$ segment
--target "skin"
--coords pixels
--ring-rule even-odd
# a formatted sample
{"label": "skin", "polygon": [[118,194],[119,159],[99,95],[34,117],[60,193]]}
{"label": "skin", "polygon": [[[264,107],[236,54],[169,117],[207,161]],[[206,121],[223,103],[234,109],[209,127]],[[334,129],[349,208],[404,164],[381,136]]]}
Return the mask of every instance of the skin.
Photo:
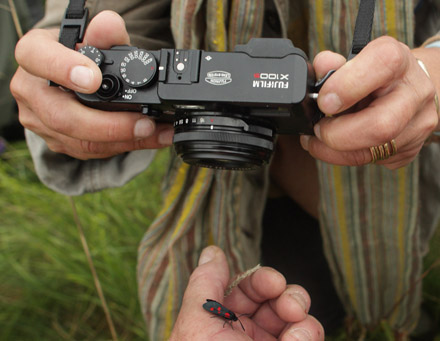
{"label": "skin", "polygon": [[[277,153],[271,171],[279,186],[311,214],[317,217],[318,188],[314,158],[338,165],[360,166],[372,162],[369,147],[380,145],[395,139],[397,146],[398,154],[376,164],[392,169],[405,166],[414,160],[431,132],[439,127],[434,102],[434,94],[440,87],[440,49],[436,48],[411,50],[391,37],[382,37],[373,41],[348,63],[342,55],[327,51],[318,54],[313,63],[318,78],[323,77],[331,69],[337,70],[321,89],[317,104],[326,116],[315,127],[315,136],[301,136],[300,143],[303,149],[298,148],[298,138],[281,136]],[[171,145],[173,130],[169,125],[156,124],[153,120],[135,113],[107,112],[89,108],[79,103],[72,93],[47,86],[47,78],[68,89],[93,94],[100,86],[102,77],[99,69],[90,59],[64,47],[58,43],[58,30],[37,30],[27,33],[17,44],[16,57],[19,67],[9,87],[19,106],[19,119],[23,126],[41,136],[52,151],[69,155],[82,160],[107,157],[138,149],[156,149]],[[305,290],[297,286],[287,286],[282,276],[273,270],[264,268],[242,282],[229,297],[222,298],[229,276],[224,254],[218,249],[208,248],[201,259],[200,264],[191,277],[171,340],[276,340],[299,340],[299,335],[308,340],[323,340],[324,334],[319,322],[307,314],[311,300]],[[85,43],[104,49],[130,42],[123,19],[114,12],[106,11],[96,16],[89,25],[85,38]],[[238,328],[223,328],[223,320],[213,318],[201,307],[207,297],[216,300],[238,314],[247,313],[251,317],[241,317],[247,333]],[[416,57],[425,63],[431,78],[426,75],[417,63]],[[295,179],[310,179],[296,184]],[[303,160],[299,168],[297,160]]]}
{"label": "skin", "polygon": [[[351,166],[362,166],[370,163],[372,159],[369,147],[383,144],[395,139],[398,153],[386,160],[375,162],[390,169],[396,169],[407,165],[415,159],[432,131],[440,129],[438,125],[439,118],[435,107],[434,96],[440,87],[440,48],[422,48],[411,50],[403,44],[390,37],[381,37],[371,42],[354,58],[348,62],[342,55],[327,51],[317,54],[313,65],[318,78],[322,78],[331,69],[337,70],[325,83],[318,96],[318,104],[322,112],[327,115],[314,126],[315,136],[301,136],[299,140],[292,136],[280,136],[271,169],[272,180],[311,215],[318,219],[317,205],[319,198],[319,189],[315,159],[338,165]],[[416,58],[423,61],[430,74],[430,79],[418,64]],[[304,150],[298,148],[299,141]]]}
{"label": "skin", "polygon": [[[185,340],[229,340],[233,341],[256,340],[263,341],[268,340],[308,340],[313,341],[324,340],[324,331],[320,323],[314,318],[308,314],[311,302],[308,294],[302,287],[295,285],[287,285],[283,276],[274,269],[265,267],[261,268],[249,277],[240,282],[239,286],[235,288],[229,296],[224,297],[224,292],[230,279],[228,266],[226,258],[222,250],[214,246],[209,246],[202,252],[198,266],[191,275],[183,300],[179,315],[172,331],[170,341]],[[215,317],[201,307],[208,297],[221,303],[238,315],[244,314],[248,315],[239,317],[246,331],[243,331],[238,322],[234,322],[234,329],[225,324],[222,318]]]}
{"label": "skin", "polygon": [[[402,167],[412,162],[433,130],[438,129],[438,117],[434,103],[434,94],[440,87],[440,48],[425,48],[411,50],[391,37],[380,37],[369,44],[353,59],[347,63],[343,56],[327,51],[318,54],[313,63],[317,78],[321,78],[331,69],[337,70],[324,85],[319,93],[318,104],[325,117],[315,127],[315,136],[280,136],[271,169],[272,178],[279,188],[296,201],[313,216],[317,217],[318,187],[315,159],[338,165],[360,166],[370,163],[372,159],[369,147],[383,144],[395,139],[398,153],[386,160],[376,162],[392,170]],[[173,129],[170,125],[156,124],[153,120],[135,113],[107,112],[89,108],[79,103],[73,94],[48,87],[46,79],[50,79],[66,88],[87,93],[94,93],[102,83],[100,69],[88,58],[66,48],[58,43],[58,29],[50,30],[32,30],[19,41],[16,48],[16,57],[19,67],[11,83],[10,89],[18,104],[20,121],[24,127],[40,135],[52,151],[66,154],[79,159],[105,158],[129,151],[140,149],[161,148],[172,144]],[[123,19],[112,11],[103,11],[92,20],[86,32],[85,43],[104,49],[119,44],[129,44],[129,39]],[[429,79],[417,63],[416,57],[424,62],[431,76]]]}
{"label": "skin", "polygon": [[[11,82],[10,89],[18,103],[20,123],[26,128],[33,131],[42,137],[52,151],[66,154],[79,159],[104,158],[125,152],[140,149],[155,149],[169,146],[172,142],[173,129],[169,125],[155,124],[154,120],[136,113],[107,112],[89,108],[79,103],[72,93],[48,86],[46,80],[49,79],[66,88],[85,93],[93,93],[99,88],[102,78],[99,68],[88,58],[57,43],[59,29],[47,30],[36,29],[29,32],[18,42],[15,54],[19,67]],[[102,49],[109,48],[114,45],[129,44],[130,40],[123,20],[118,14],[106,10],[92,20],[86,33],[84,42]]]}
{"label": "skin", "polygon": [[[152,120],[135,113],[101,111],[87,107],[78,102],[73,94],[47,85],[48,78],[65,88],[86,93],[93,93],[99,88],[102,78],[99,68],[88,58],[57,43],[59,30],[35,30],[28,32],[16,45],[16,57],[19,67],[9,87],[19,106],[19,118],[23,126],[41,136],[52,151],[66,154],[79,159],[105,158],[121,153],[138,149],[161,148],[172,144],[172,126],[157,124]],[[223,293],[229,280],[229,270],[224,253],[216,247],[208,247],[202,254],[199,265],[192,274],[185,294],[180,312],[172,333],[171,340],[274,340],[324,340],[324,332],[320,323],[307,313],[310,307],[310,297],[304,289],[296,285],[287,285],[283,276],[272,268],[262,268],[241,283],[228,297],[224,298]],[[87,30],[84,43],[105,49],[114,45],[129,44],[129,39],[123,19],[114,12],[106,11],[101,13],[92,20]],[[201,307],[207,298],[220,302],[238,314],[250,314],[240,318],[246,329],[246,334],[239,328],[223,328],[224,320],[212,316]]]}
{"label": "skin", "polygon": [[[353,59],[347,62],[343,56],[327,51],[315,56],[314,65],[318,78],[324,76],[331,68],[338,71],[323,85],[318,98],[318,105],[327,116],[314,127],[315,137],[303,136],[300,143],[313,157],[334,164],[356,166],[368,164],[372,158],[368,147],[384,144],[395,139],[398,153],[388,159],[377,163],[391,169],[395,169],[405,166],[415,159],[427,138],[437,128],[439,118],[435,108],[434,97],[436,90],[440,88],[440,68],[437,61],[440,57],[440,49],[434,48],[410,50],[407,46],[390,37],[380,37],[369,44]],[[423,60],[432,78],[428,77],[418,64],[416,58]]]}
{"label": "skin", "polygon": [[[320,53],[313,62],[318,79],[332,69],[337,70],[320,91],[318,102],[320,108],[327,116],[315,126],[315,136],[301,136],[301,145],[313,157],[333,164],[357,166],[372,162],[369,147],[379,145],[395,139],[398,151],[397,155],[377,163],[393,169],[407,165],[417,156],[425,141],[438,124],[438,116],[435,110],[434,99],[436,88],[440,88],[439,48],[412,50],[390,37],[380,37],[365,47],[358,56],[347,63],[343,56],[327,51]],[[140,115],[115,112],[110,113],[88,108],[78,103],[72,94],[48,87],[45,80],[50,79],[67,88],[86,93],[94,93],[101,83],[101,75],[98,68],[91,60],[68,49],[57,43],[58,31],[32,30],[19,41],[16,48],[16,59],[20,66],[11,83],[11,91],[18,103],[20,120],[23,126],[43,137],[51,150],[81,159],[104,158],[128,151],[147,148],[160,148],[171,144],[172,130],[170,126],[157,125],[154,121]],[[87,43],[103,49],[113,45],[130,43],[123,19],[114,12],[104,11],[94,18],[88,28],[85,39]],[[416,62],[416,57],[424,61],[431,75],[430,80]]]}

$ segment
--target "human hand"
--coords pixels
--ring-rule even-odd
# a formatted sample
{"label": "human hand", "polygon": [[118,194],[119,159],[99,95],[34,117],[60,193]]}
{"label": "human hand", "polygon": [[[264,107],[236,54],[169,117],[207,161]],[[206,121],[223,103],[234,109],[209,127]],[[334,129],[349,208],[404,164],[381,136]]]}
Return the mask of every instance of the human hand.
{"label": "human hand", "polygon": [[[172,141],[173,131],[171,125],[157,124],[153,120],[138,113],[116,112],[107,112],[90,108],[81,104],[72,93],[48,86],[47,78],[66,88],[85,93],[93,93],[99,88],[102,78],[100,70],[93,61],[79,53],[65,47],[58,42],[59,29],[47,30],[36,29],[29,32],[16,45],[16,57],[19,67],[11,83],[11,91],[17,101],[19,109],[19,119],[23,126],[44,138],[48,146],[52,151],[66,154],[79,159],[104,158],[136,149],[155,149],[170,145]],[[95,17],[89,25],[83,41],[98,48],[107,49],[114,45],[129,44],[129,37],[123,20],[116,12],[104,11]]]}
{"label": "human hand", "polygon": [[[199,265],[192,274],[183,298],[181,309],[171,335],[170,341],[190,340],[194,341],[201,340],[237,341],[246,340],[324,340],[324,331],[320,323],[307,313],[310,307],[310,298],[307,292],[301,287],[297,285],[287,285],[283,276],[272,268],[263,267],[240,282],[238,286],[234,288],[229,296],[224,297],[224,292],[229,282],[229,270],[225,255],[222,250],[214,246],[210,246],[203,251],[199,261]],[[247,314],[239,317],[244,326],[245,332],[238,323],[232,328],[224,324],[225,320],[206,311],[201,307],[208,298],[219,302],[238,315]]]}
{"label": "human hand", "polygon": [[330,69],[338,69],[326,82],[319,93],[318,102],[321,111],[327,115],[314,128],[316,137],[301,136],[301,144],[313,157],[332,164],[355,166],[369,164],[372,160],[370,147],[388,144],[389,151],[392,151],[391,140],[395,141],[397,153],[387,159],[376,163],[394,169],[407,165],[416,158],[425,141],[437,126],[438,118],[434,101],[435,89],[433,81],[429,79],[418,63],[414,55],[438,53],[435,49],[423,49],[433,51],[412,51],[405,45],[389,37],[381,37],[371,42],[353,59],[347,62],[343,56],[328,51],[318,54],[313,62],[318,78],[322,78]]}

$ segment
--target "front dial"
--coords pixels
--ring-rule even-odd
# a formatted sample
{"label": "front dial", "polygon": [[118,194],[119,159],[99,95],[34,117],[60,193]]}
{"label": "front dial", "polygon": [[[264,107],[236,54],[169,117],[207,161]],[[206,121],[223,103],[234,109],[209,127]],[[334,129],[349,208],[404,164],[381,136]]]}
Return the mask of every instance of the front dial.
{"label": "front dial", "polygon": [[141,49],[137,49],[128,53],[124,58],[120,65],[120,73],[122,78],[126,83],[132,87],[141,87],[147,85],[154,77],[156,73],[157,69],[157,64],[154,56],[145,50]]}

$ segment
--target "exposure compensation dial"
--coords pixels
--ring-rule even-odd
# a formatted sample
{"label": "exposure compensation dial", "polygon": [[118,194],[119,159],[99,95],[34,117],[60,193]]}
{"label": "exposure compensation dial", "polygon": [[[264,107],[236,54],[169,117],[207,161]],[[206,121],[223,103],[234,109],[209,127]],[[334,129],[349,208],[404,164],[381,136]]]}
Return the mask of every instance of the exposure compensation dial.
{"label": "exposure compensation dial", "polygon": [[142,87],[148,84],[154,77],[157,71],[157,65],[155,57],[145,50],[141,49],[135,49],[137,50],[130,51],[124,58],[120,65],[120,74],[124,82],[133,87]]}

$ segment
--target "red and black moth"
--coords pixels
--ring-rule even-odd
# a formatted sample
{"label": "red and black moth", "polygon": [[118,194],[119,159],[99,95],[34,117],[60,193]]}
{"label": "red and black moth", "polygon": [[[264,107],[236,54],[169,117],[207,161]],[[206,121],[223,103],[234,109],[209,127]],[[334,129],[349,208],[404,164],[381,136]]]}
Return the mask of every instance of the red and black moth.
{"label": "red and black moth", "polygon": [[207,311],[217,316],[221,317],[225,319],[225,322],[223,326],[223,328],[226,323],[230,324],[232,329],[233,329],[232,322],[235,321],[239,321],[244,331],[245,331],[245,329],[243,325],[235,313],[228,309],[218,302],[214,300],[210,299],[207,299],[205,303],[203,304],[203,308]]}

